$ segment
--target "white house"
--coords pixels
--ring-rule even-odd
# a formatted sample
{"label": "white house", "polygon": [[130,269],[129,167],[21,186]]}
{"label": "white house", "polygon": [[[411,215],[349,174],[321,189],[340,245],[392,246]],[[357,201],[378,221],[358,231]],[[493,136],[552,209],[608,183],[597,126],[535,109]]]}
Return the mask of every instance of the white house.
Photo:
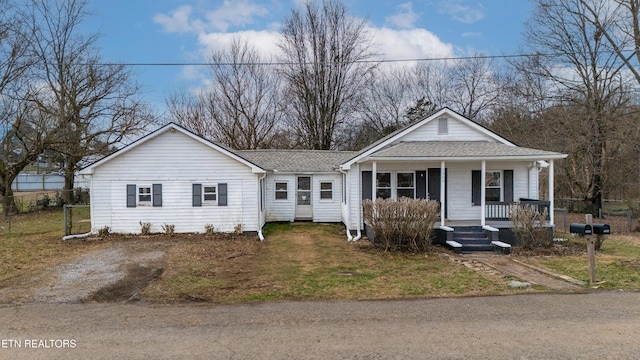
{"label": "white house", "polygon": [[[176,232],[202,232],[207,223],[222,231],[232,231],[239,223],[244,231],[260,232],[266,221],[288,221],[340,222],[344,224],[348,239],[359,239],[364,228],[361,203],[363,199],[412,197],[439,200],[442,213],[437,228],[449,230],[461,225],[502,226],[508,218],[511,203],[528,200],[532,205],[553,208],[553,178],[554,160],[565,158],[566,154],[520,147],[449,109],[445,108],[428,117],[392,134],[357,152],[313,150],[256,150],[234,151],[204,139],[175,124],[169,124],[83,169],[80,173],[90,180],[92,224],[93,232],[107,226],[114,232],[136,233],[140,231],[140,222],[151,222],[153,231],[160,231],[161,224],[174,224]],[[548,169],[548,199],[539,199],[539,170]],[[550,211],[549,225],[553,226],[553,211]]]}

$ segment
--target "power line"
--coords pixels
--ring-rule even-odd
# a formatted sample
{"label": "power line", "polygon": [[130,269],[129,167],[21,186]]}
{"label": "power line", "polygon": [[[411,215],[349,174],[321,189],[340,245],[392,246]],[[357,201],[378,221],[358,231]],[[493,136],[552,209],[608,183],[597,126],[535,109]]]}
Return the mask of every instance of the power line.
{"label": "power line", "polygon": [[[534,54],[518,54],[496,55],[455,56],[449,57],[410,58],[408,59],[386,59],[364,60],[351,61],[347,63],[389,63],[412,62],[445,61],[470,60],[475,59],[496,59],[519,58],[542,56],[553,56],[556,54],[545,54],[538,53]],[[179,66],[246,66],[250,65],[265,66],[274,66],[293,65],[300,64],[297,62],[255,62],[235,63],[229,62],[225,63],[203,62],[145,62],[137,63],[133,62],[117,63],[110,63],[99,63],[94,65],[111,66],[137,66],[141,67],[148,66],[166,67]],[[341,63],[339,62],[327,62],[330,63]]]}

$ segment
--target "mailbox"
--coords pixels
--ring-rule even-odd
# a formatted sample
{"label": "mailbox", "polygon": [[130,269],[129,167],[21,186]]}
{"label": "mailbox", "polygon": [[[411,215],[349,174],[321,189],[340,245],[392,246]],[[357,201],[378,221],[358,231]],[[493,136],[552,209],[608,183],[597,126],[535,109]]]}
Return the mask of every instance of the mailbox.
{"label": "mailbox", "polygon": [[610,228],[611,227],[607,224],[593,224],[592,226],[592,230],[594,234],[603,235],[607,235],[611,233]]}
{"label": "mailbox", "polygon": [[592,227],[588,224],[575,223],[571,223],[570,226],[570,233],[582,235],[591,235],[592,233]]}

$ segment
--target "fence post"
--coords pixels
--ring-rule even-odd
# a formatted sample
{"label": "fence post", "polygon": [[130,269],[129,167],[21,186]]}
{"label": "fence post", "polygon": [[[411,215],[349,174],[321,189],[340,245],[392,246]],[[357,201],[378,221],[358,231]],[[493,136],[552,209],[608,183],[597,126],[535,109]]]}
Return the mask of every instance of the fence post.
{"label": "fence post", "polygon": [[631,209],[628,209],[624,212],[626,212],[627,218],[628,231],[631,232],[632,230],[632,214]]}
{"label": "fence post", "polygon": [[65,204],[63,204],[63,214],[64,228],[65,236],[69,235],[67,217],[67,205]]}

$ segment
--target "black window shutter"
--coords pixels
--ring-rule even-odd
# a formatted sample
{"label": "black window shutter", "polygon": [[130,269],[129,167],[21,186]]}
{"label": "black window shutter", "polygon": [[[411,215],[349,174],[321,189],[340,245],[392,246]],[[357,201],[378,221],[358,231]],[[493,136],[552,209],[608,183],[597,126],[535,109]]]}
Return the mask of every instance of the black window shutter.
{"label": "black window shutter", "polygon": [[136,195],[137,197],[136,190],[136,185],[134,184],[127,184],[127,207],[136,207]]}
{"label": "black window shutter", "polygon": [[227,206],[227,183],[219,183],[218,186],[218,193],[219,191],[218,198],[218,206]]}
{"label": "black window shutter", "polygon": [[202,185],[200,184],[193,184],[192,187],[192,206],[197,207],[202,206]]}
{"label": "black window shutter", "polygon": [[478,206],[481,205],[481,171],[479,170],[472,170],[472,202],[474,206]]}
{"label": "black window shutter", "polygon": [[162,184],[153,184],[152,186],[153,200],[153,204],[151,204],[155,207],[161,207],[162,205]]}
{"label": "black window shutter", "polygon": [[504,201],[507,202],[513,202],[514,200],[514,185],[513,170],[504,170]]}
{"label": "black window shutter", "polygon": [[372,171],[362,171],[362,200],[368,199],[372,199]]}

